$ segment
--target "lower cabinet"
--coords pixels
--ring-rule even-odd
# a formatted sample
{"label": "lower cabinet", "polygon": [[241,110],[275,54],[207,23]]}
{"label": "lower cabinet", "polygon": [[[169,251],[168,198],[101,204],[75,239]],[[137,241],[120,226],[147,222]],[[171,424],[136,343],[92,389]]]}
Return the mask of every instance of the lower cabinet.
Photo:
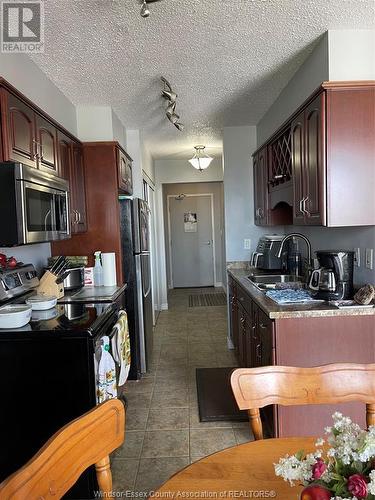
{"label": "lower cabinet", "polygon": [[[273,365],[303,367],[319,366],[333,363],[375,363],[375,315],[312,316],[271,319],[253,299],[250,294],[235,280],[229,277],[229,288],[231,296],[235,299],[231,311],[231,335],[236,348],[239,366],[252,368]],[[365,417],[365,405],[361,403],[344,403],[332,405],[285,406],[268,406],[262,409],[262,421],[266,436],[286,437],[297,436],[320,436],[323,428],[331,424],[331,416],[334,411],[339,411],[348,416],[363,428],[366,426]]]}

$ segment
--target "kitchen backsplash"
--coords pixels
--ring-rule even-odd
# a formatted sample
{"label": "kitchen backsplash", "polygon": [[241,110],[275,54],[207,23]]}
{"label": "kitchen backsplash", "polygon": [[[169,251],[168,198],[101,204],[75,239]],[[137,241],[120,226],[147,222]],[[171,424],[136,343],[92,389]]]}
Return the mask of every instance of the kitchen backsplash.
{"label": "kitchen backsplash", "polygon": [[354,267],[354,284],[361,285],[367,283],[375,284],[375,267],[371,270],[365,267],[365,248],[371,248],[375,250],[375,226],[351,227],[336,228],[295,226],[289,226],[285,228],[285,233],[296,232],[300,232],[309,238],[311,242],[313,251],[319,250],[353,250],[358,247],[361,249],[361,262],[360,267]]}
{"label": "kitchen backsplash", "polygon": [[51,255],[51,250],[50,243],[41,243],[39,244],[27,245],[16,247],[12,247],[0,248],[0,253],[4,253],[9,257],[14,256],[17,260],[22,262],[26,264],[31,262],[35,266],[38,272],[47,264],[47,260]]}

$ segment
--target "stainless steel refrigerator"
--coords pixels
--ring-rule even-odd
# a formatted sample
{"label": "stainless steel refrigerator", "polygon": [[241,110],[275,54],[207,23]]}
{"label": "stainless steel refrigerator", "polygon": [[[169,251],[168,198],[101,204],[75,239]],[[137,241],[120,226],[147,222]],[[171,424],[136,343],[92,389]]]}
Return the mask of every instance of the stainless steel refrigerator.
{"label": "stainless steel refrigerator", "polygon": [[129,379],[139,379],[142,373],[146,373],[151,362],[153,343],[152,293],[151,284],[150,239],[149,227],[150,223],[150,211],[146,201],[136,198],[134,199],[119,197],[120,211],[121,240],[122,248],[124,280],[127,284],[126,297],[126,307],[128,316],[132,358]]}

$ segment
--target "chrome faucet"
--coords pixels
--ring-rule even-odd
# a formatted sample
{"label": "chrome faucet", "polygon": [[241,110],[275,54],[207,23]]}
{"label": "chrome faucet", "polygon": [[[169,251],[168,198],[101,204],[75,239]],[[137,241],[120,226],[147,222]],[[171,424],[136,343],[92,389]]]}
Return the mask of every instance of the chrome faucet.
{"label": "chrome faucet", "polygon": [[310,270],[312,269],[312,253],[311,244],[308,238],[303,235],[304,234],[296,233],[291,233],[287,235],[286,235],[281,242],[280,247],[278,254],[278,258],[281,258],[284,246],[285,246],[286,241],[294,237],[302,239],[305,242],[307,250],[307,262],[306,277],[308,278]]}

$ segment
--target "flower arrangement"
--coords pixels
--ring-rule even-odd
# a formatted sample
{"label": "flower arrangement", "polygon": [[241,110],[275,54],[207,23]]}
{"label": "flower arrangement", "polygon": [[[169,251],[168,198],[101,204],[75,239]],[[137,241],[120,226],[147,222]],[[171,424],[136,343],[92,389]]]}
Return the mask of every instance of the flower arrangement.
{"label": "flower arrangement", "polygon": [[363,430],[348,417],[337,412],[333,416],[333,426],[325,428],[325,439],[319,438],[316,443],[316,451],[307,455],[302,451],[291,456],[287,455],[274,465],[276,475],[282,477],[293,486],[296,481],[306,486],[301,495],[301,500],[375,500],[375,426],[370,426],[367,432]]}

